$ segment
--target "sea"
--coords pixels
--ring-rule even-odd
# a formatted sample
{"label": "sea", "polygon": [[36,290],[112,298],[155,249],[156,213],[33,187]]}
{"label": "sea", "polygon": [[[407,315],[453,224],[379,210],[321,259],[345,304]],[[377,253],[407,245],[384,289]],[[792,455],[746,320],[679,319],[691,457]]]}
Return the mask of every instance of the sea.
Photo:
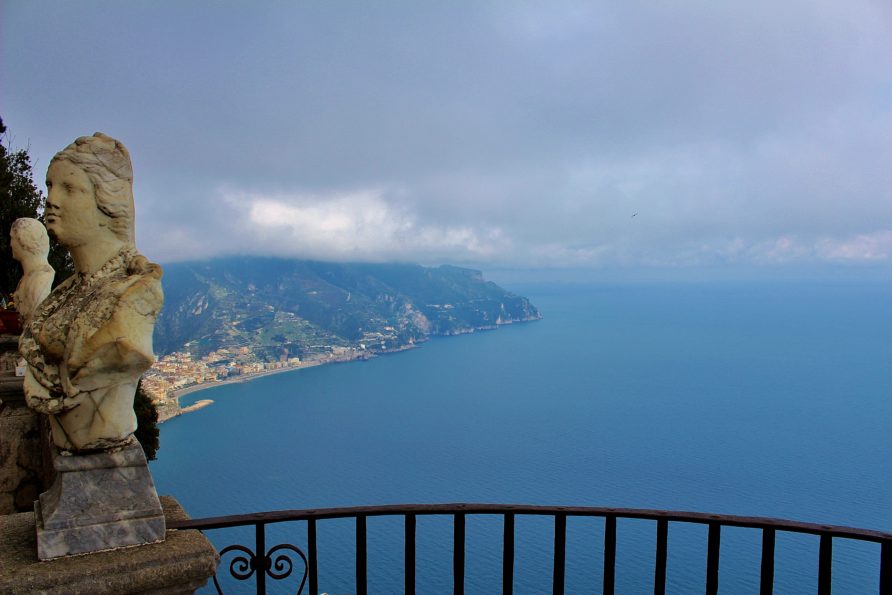
{"label": "sea", "polygon": [[[416,349],[363,361],[315,367],[207,389],[182,400],[213,399],[213,405],[162,424],[160,453],[151,468],[159,493],[174,495],[194,518],[272,510],[381,504],[472,502],[648,508],[773,517],[892,531],[892,283],[885,281],[776,281],[564,283],[526,284],[508,288],[532,299],[544,319],[455,337],[432,339]],[[550,518],[518,517],[516,533],[515,593],[551,593],[553,527]],[[617,593],[652,593],[656,523],[620,519],[617,531]],[[600,593],[604,523],[601,519],[569,518],[567,530],[566,593]],[[452,593],[452,531],[450,518],[418,518],[416,583],[421,594]],[[387,594],[403,592],[403,534],[401,518],[371,518],[368,522],[368,592]],[[501,594],[501,518],[468,517],[466,593]],[[318,524],[319,590],[332,595],[355,593],[353,522],[331,519]],[[704,592],[706,527],[670,524],[667,592],[683,594]],[[720,593],[758,593],[760,532],[726,527],[721,540]],[[816,593],[818,537],[778,535],[775,593]],[[879,545],[834,540],[833,593],[877,593],[879,571]],[[304,522],[270,526],[267,543],[307,544]],[[251,530],[230,529],[207,532],[219,549],[234,542],[252,546]],[[282,583],[270,581],[271,592],[296,592],[295,575]],[[226,592],[251,592],[252,585],[225,581]],[[231,555],[219,567],[227,576]]]}

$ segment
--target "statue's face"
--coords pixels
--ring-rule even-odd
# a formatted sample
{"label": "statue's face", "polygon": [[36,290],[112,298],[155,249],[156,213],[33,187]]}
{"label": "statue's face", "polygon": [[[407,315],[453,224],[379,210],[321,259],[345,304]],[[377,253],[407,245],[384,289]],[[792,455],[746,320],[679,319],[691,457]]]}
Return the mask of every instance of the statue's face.
{"label": "statue's face", "polygon": [[84,245],[102,232],[104,214],[98,210],[93,185],[86,173],[81,169],[67,160],[57,160],[52,162],[47,173],[46,183],[48,192],[45,213],[46,228],[63,245],[69,248]]}

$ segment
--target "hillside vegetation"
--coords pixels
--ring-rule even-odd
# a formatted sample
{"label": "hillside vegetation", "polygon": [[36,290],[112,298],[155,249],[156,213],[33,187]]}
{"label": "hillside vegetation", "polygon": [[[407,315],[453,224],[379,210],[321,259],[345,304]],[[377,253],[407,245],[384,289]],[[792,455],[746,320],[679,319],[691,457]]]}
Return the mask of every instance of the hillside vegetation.
{"label": "hillside vegetation", "polygon": [[155,328],[155,352],[162,354],[185,350],[199,357],[222,347],[249,347],[262,359],[271,360],[282,355],[303,356],[336,347],[356,347],[374,352],[398,350],[434,335],[456,334],[540,317],[538,310],[526,299],[485,280],[479,271],[451,266],[432,268],[409,264],[345,264],[252,257],[240,257],[197,263],[180,263],[164,266],[165,305]]}

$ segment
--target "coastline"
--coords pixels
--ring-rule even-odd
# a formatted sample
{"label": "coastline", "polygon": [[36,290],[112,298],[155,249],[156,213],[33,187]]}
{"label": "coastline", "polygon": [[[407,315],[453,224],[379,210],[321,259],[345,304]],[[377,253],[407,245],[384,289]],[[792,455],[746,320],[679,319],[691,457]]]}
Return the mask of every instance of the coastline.
{"label": "coastline", "polygon": [[261,377],[299,370],[324,364],[330,362],[310,362],[297,366],[292,366],[252,373],[244,374],[234,377],[216,381],[197,384],[173,391],[170,398],[178,399],[189,394],[228,384],[240,383],[249,381]]}
{"label": "coastline", "polygon": [[223,385],[247,382],[259,378],[287,372],[292,372],[322,365],[368,359],[377,355],[393,353],[407,349],[402,348],[397,350],[372,354],[365,353],[351,357],[341,357],[322,360],[311,360],[296,366],[291,366],[270,370],[245,374],[223,380],[196,384],[180,389],[171,392],[167,400],[168,404],[171,400],[175,405],[171,414],[167,415],[168,407],[163,407],[163,411],[159,410],[159,418],[157,423],[163,423],[168,420],[190,412],[198,410],[214,403],[212,399],[202,399],[191,405],[182,408],[179,403],[180,398],[187,395]]}
{"label": "coastline", "polygon": [[[322,360],[309,360],[298,365],[244,374],[227,379],[197,384],[173,391],[169,395],[165,405],[173,401],[172,413],[168,415],[169,407],[165,406],[159,410],[159,424],[175,417],[201,409],[214,403],[212,399],[202,399],[191,405],[184,407],[180,406],[179,399],[184,396],[201,391],[228,384],[248,382],[258,378],[283,373],[296,371],[317,366],[338,363],[345,363],[358,360],[366,360],[377,356],[394,354],[420,347],[422,342],[409,344],[390,350],[372,352],[368,351],[346,357],[332,357]],[[465,328],[439,335],[443,337],[456,336],[482,331],[497,330],[500,326],[522,322],[531,322],[543,319],[540,315],[535,317],[528,317],[516,319],[502,320],[493,325]]]}

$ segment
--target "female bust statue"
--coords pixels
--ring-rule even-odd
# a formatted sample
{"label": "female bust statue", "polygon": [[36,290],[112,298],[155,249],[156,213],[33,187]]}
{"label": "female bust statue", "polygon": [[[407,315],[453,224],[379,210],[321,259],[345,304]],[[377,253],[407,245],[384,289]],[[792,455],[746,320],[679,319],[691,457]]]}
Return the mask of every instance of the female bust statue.
{"label": "female bust statue", "polygon": [[24,385],[28,406],[49,415],[54,443],[65,452],[82,452],[111,449],[129,444],[137,424],[132,404],[139,376],[153,364],[152,336],[155,320],[163,302],[160,266],[147,261],[134,247],[134,211],[132,189],[132,167],[128,151],[121,143],[99,132],[90,137],[82,137],[55,155],[48,168],[45,218],[47,229],[71,254],[77,273],[58,286],[37,309],[20,338],[20,351],[28,365]]}
{"label": "female bust statue", "polygon": [[20,218],[13,223],[10,234],[12,255],[22,265],[23,275],[17,286],[14,296],[15,303],[23,324],[28,324],[36,308],[50,293],[55,272],[48,262],[49,240],[46,229],[38,220],[30,218]]}

